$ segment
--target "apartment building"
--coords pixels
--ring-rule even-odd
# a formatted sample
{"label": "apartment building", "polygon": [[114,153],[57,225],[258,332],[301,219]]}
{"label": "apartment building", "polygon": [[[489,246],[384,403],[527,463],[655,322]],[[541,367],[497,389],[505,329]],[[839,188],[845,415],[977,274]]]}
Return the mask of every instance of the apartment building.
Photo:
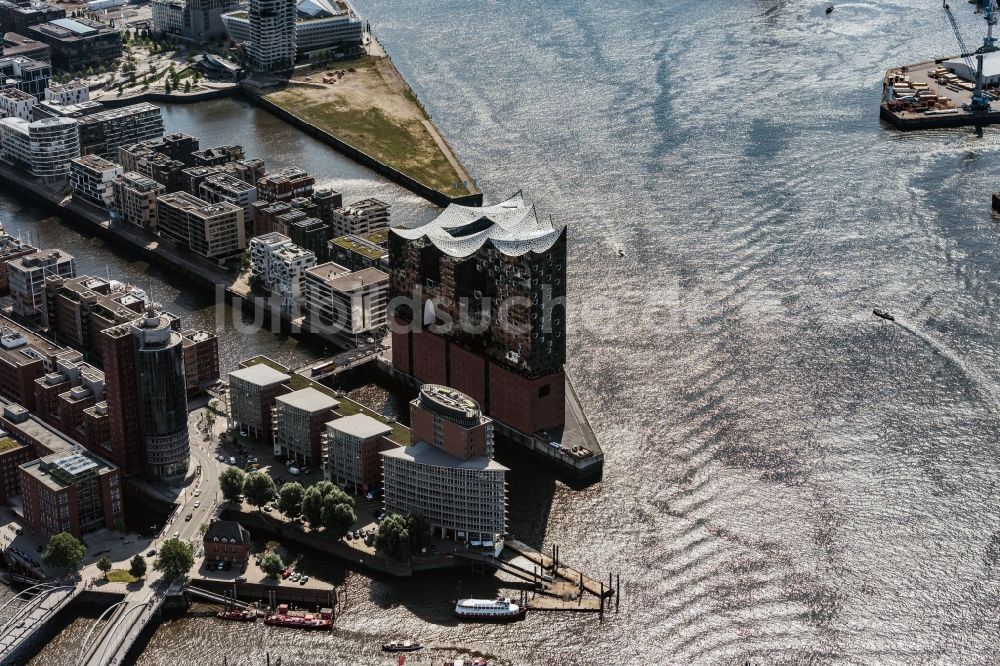
{"label": "apartment building", "polygon": [[243,147],[239,145],[224,145],[193,152],[191,155],[193,166],[221,166],[245,158],[245,152]]}
{"label": "apartment building", "polygon": [[290,70],[293,65],[296,53],[295,38],[296,0],[250,0],[248,8],[248,18],[250,25],[250,42],[247,48],[251,68],[256,71],[267,72]]}
{"label": "apartment building", "polygon": [[349,235],[363,235],[381,229],[387,228],[389,223],[390,206],[378,199],[368,198],[356,202],[348,206],[332,211],[332,225],[334,237]]}
{"label": "apartment building", "polygon": [[18,56],[6,55],[0,58],[0,89],[15,88],[25,93],[39,97],[46,93],[51,75],[51,65],[46,61],[33,59],[26,56]]}
{"label": "apartment building", "polygon": [[100,332],[107,328],[134,320],[144,311],[144,301],[131,292],[127,286],[110,282],[106,278],[86,275],[69,278],[63,277],[47,277],[43,284],[43,295],[44,309],[42,324],[61,342],[72,345],[98,359],[103,359],[103,350],[100,341]]}
{"label": "apartment building", "polygon": [[6,502],[11,496],[20,495],[19,472],[18,468],[36,457],[33,448],[26,446],[7,436],[0,438],[0,502]]}
{"label": "apartment building", "polygon": [[309,387],[275,397],[272,419],[274,454],[304,466],[314,465],[318,467],[322,460],[322,436],[325,431],[325,424],[335,418],[335,411],[341,404],[329,395],[312,387]]}
{"label": "apartment building", "polygon": [[12,118],[16,118],[28,121],[32,120],[32,110],[38,101],[36,97],[30,93],[24,91],[17,87],[12,86],[0,89],[0,117]]}
{"label": "apartment building", "polygon": [[283,201],[287,202],[297,197],[307,197],[312,196],[316,179],[298,167],[286,167],[276,172],[267,174],[258,181],[257,185],[259,198],[268,202]]}
{"label": "apartment building", "polygon": [[47,180],[61,180],[69,175],[70,161],[80,156],[80,152],[76,120],[64,118],[48,118],[32,122],[17,118],[0,118],[0,157],[15,166],[25,168],[31,175]]}
{"label": "apartment building", "polygon": [[240,159],[217,166],[222,173],[227,173],[243,181],[256,186],[258,182],[265,174],[265,164],[263,160],[257,159]]}
{"label": "apartment building", "polygon": [[225,202],[211,204],[186,192],[176,192],[159,196],[157,203],[157,216],[158,232],[161,237],[172,241],[207,259],[221,263],[239,256],[247,248],[242,209],[235,205]]}
{"label": "apartment building", "polygon": [[388,229],[383,229],[362,236],[352,235],[342,236],[331,240],[328,246],[328,255],[331,260],[351,270],[357,270],[372,267],[388,272],[389,266],[387,243]]}
{"label": "apartment building", "polygon": [[186,329],[181,332],[185,382],[188,395],[202,392],[210,385],[216,382],[220,376],[218,345],[218,339],[215,333],[209,331],[197,329]]}
{"label": "apartment building", "polygon": [[305,296],[302,284],[304,271],[316,265],[316,259],[313,253],[295,245],[285,236],[276,232],[252,238],[250,242],[250,264],[252,285],[280,298],[282,311],[293,313],[297,312]]}
{"label": "apartment building", "polygon": [[308,217],[294,221],[288,226],[287,234],[293,243],[308,250],[312,251],[320,262],[326,261],[329,250],[329,242],[332,237],[331,227],[320,219],[316,217]]}
{"label": "apartment building", "polygon": [[[217,172],[208,175],[200,181],[196,195],[212,203],[228,202],[243,209],[244,224],[248,224],[252,221],[253,209],[253,204],[257,199],[257,190],[255,186],[231,175]],[[246,237],[250,236],[249,229],[244,232]]]}
{"label": "apartment building", "polygon": [[148,141],[119,147],[117,160],[122,166],[125,172],[134,172],[151,179],[163,185],[167,192],[174,192],[182,189],[183,173],[186,168],[185,162],[158,151]]}
{"label": "apartment building", "polygon": [[114,184],[117,178],[123,174],[122,167],[110,161],[95,155],[85,155],[71,161],[70,165],[69,182],[75,198],[79,198],[105,209],[114,207]]}
{"label": "apartment building", "polygon": [[429,520],[436,536],[498,551],[507,530],[506,513],[506,467],[493,460],[493,421],[483,414],[478,404],[467,395],[441,385],[423,385],[417,398],[410,403],[412,446],[396,447],[382,451],[386,513],[419,514]]}
{"label": "apartment building", "polygon": [[304,313],[311,328],[334,335],[339,335],[349,339],[355,336],[376,332],[387,324],[386,309],[389,280],[389,275],[373,267],[352,272],[332,261],[308,269],[304,272],[303,287],[305,301]]}
{"label": "apartment building", "polygon": [[231,416],[234,426],[265,445],[269,445],[273,442],[272,413],[275,399],[280,395],[291,392],[289,385],[291,376],[264,363],[259,363],[229,373],[228,378]]}
{"label": "apartment building", "polygon": [[48,341],[9,319],[0,316],[0,396],[29,410],[35,409],[34,386],[35,380],[54,368],[57,356],[67,350]]}
{"label": "apartment building", "polygon": [[132,171],[121,174],[113,183],[112,188],[114,207],[117,214],[116,222],[141,228],[153,233],[158,232],[157,215],[157,202],[160,195],[165,194],[167,190],[165,186],[153,179]]}
{"label": "apartment building", "polygon": [[381,484],[382,478],[382,459],[380,453],[398,446],[387,438],[392,432],[392,427],[365,414],[354,414],[327,422],[323,446],[325,454],[323,468],[324,479],[349,489],[356,494],[367,491]]}
{"label": "apartment building", "polygon": [[0,295],[9,295],[9,286],[7,266],[7,262],[17,258],[32,254],[37,251],[34,247],[23,241],[19,238],[11,235],[5,231],[0,230]]}
{"label": "apartment building", "polygon": [[9,286],[13,303],[13,311],[17,316],[31,320],[37,320],[41,318],[45,305],[43,290],[45,280],[50,277],[58,277],[71,278],[76,276],[76,262],[74,257],[62,250],[54,249],[46,249],[7,262]]}
{"label": "apartment building", "polygon": [[[96,154],[110,160],[118,159],[120,147],[147,140],[156,140],[162,138],[164,131],[164,124],[160,108],[150,103],[143,102],[115,109],[107,109],[78,118],[80,125],[79,130],[81,151],[86,154]],[[128,170],[138,170],[131,166],[122,164]]]}
{"label": "apartment building", "polygon": [[73,105],[85,102],[90,101],[90,93],[89,84],[85,81],[77,79],[69,82],[48,87],[44,92],[44,100],[52,102],[61,105]]}

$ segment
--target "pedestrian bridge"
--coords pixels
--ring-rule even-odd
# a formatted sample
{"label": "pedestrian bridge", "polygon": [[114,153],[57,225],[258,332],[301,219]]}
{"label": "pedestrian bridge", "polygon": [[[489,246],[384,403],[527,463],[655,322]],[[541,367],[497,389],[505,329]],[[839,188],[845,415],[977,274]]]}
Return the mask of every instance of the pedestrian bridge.
{"label": "pedestrian bridge", "polygon": [[4,666],[14,662],[20,650],[42,626],[58,613],[61,609],[80,593],[82,587],[52,583],[39,583],[25,589],[6,601],[0,608],[0,666]]}

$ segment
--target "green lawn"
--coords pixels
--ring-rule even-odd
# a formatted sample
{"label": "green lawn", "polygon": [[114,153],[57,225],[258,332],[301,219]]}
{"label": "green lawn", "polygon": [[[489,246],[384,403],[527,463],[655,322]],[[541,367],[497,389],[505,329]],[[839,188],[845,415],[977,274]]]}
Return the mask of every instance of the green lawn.
{"label": "green lawn", "polygon": [[290,386],[294,390],[299,390],[311,387],[324,393],[338,401],[340,405],[337,411],[342,417],[361,413],[369,416],[392,427],[392,432],[389,436],[390,440],[402,446],[409,446],[411,442],[410,429],[396,422],[389,423],[386,418],[365,407],[348,397],[336,395],[336,391],[320,383],[298,374],[292,373],[284,366],[264,356],[259,356],[242,362],[241,367],[248,367],[262,363],[267,365],[283,373],[291,374]]}
{"label": "green lawn", "polygon": [[131,575],[128,571],[120,569],[113,569],[107,573],[107,581],[130,584],[138,581],[139,579]]}

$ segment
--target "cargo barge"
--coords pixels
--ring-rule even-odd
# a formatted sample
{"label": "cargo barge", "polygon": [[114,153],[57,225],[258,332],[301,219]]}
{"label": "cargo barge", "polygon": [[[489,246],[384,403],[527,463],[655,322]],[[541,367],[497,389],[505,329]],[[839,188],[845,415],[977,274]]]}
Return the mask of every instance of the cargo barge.
{"label": "cargo barge", "polygon": [[[958,57],[939,59],[888,69],[883,79],[882,98],[880,106],[880,118],[898,129],[905,131],[940,128],[981,127],[1000,123],[1000,108],[984,111],[974,111],[967,108],[972,100],[974,83],[951,72],[951,65]],[[1000,98],[996,88],[987,89],[987,94],[995,100]]]}

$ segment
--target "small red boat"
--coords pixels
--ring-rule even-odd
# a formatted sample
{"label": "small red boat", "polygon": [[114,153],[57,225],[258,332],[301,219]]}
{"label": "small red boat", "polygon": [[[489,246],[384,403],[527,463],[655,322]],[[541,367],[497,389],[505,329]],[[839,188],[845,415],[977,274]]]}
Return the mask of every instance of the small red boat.
{"label": "small red boat", "polygon": [[288,604],[280,604],[276,612],[266,617],[264,621],[266,625],[305,629],[330,629],[332,625],[332,611],[325,609],[318,615],[311,613],[289,611]]}
{"label": "small red boat", "polygon": [[220,619],[247,622],[255,622],[257,618],[255,611],[244,610],[230,610],[228,611],[220,611],[215,615]]}

